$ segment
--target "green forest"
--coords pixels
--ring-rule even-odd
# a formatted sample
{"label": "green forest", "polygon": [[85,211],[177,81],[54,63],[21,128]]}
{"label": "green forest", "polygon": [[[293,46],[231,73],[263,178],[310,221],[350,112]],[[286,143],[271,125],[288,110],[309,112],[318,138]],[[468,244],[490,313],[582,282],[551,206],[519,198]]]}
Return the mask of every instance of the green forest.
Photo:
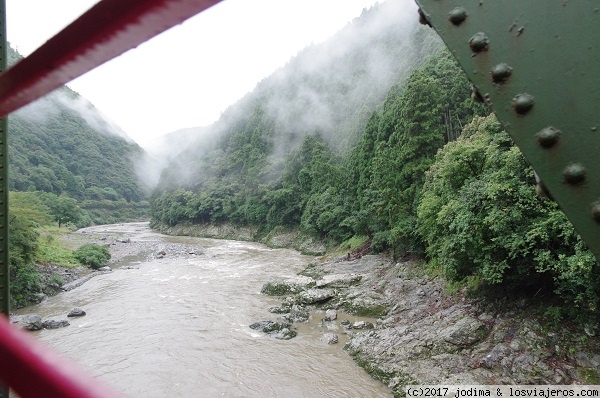
{"label": "green forest", "polygon": [[[103,207],[113,211],[116,203],[130,210],[136,207],[130,204],[146,201],[150,187],[144,186],[136,176],[135,164],[145,155],[143,150],[116,127],[112,127],[87,100],[65,86],[9,116],[10,139],[9,144],[9,165],[10,169],[9,190],[14,191],[28,192],[37,191],[76,199],[83,209],[90,210],[87,219],[83,218],[78,225],[88,225],[99,222],[107,215],[100,212]],[[8,47],[9,62],[13,64],[22,58],[16,51]]]}
{"label": "green forest", "polygon": [[[110,125],[89,102],[66,86],[8,116],[9,141],[9,218],[11,282],[11,307],[20,307],[37,301],[48,291],[35,264],[57,264],[67,267],[78,266],[80,262],[72,251],[61,246],[57,238],[64,230],[92,225],[145,219],[149,217],[148,187],[141,183],[137,175],[137,163],[146,155],[142,149],[117,128]],[[9,63],[14,64],[23,57],[8,46]],[[52,281],[56,288],[60,281]]]}
{"label": "green forest", "polygon": [[367,10],[328,42],[306,48],[230,108],[167,166],[153,192],[136,178],[135,164],[144,156],[143,150],[125,137],[96,130],[79,112],[64,105],[66,100],[79,100],[78,95],[67,88],[10,117],[11,228],[11,252],[15,297],[22,291],[34,291],[35,279],[29,271],[34,262],[52,261],[38,227],[52,224],[81,226],[151,217],[151,226],[157,229],[179,225],[225,223],[256,228],[264,236],[275,230],[295,230],[325,242],[329,248],[388,254],[396,259],[419,258],[427,272],[437,273],[477,294],[545,296],[555,316],[583,320],[598,316],[600,286],[597,262],[555,203],[536,194],[533,170],[488,109],[471,98],[471,84],[432,30],[389,18],[385,24],[380,17],[398,12],[385,2]]}
{"label": "green forest", "polygon": [[471,98],[471,85],[452,57],[427,31],[417,29],[404,37],[427,51],[414,51],[409,55],[414,61],[410,67],[396,73],[394,83],[376,106],[339,104],[332,98],[339,88],[317,73],[295,76],[279,89],[289,94],[296,92],[296,80],[328,92],[329,105],[346,116],[345,123],[305,125],[304,130],[292,127],[301,125],[302,112],[296,109],[284,124],[270,109],[269,96],[281,95],[265,89],[266,81],[225,115],[220,139],[210,148],[192,148],[182,158],[189,170],[185,174],[176,162],[165,171],[151,202],[152,226],[157,227],[182,224],[223,223],[257,227],[264,235],[277,228],[296,229],[326,242],[331,247],[365,248],[374,252],[386,252],[398,259],[409,255],[423,258],[423,266],[474,292],[547,297],[559,314],[584,320],[596,315],[600,290],[596,261],[555,203],[537,195],[533,171],[494,116],[482,105]]}

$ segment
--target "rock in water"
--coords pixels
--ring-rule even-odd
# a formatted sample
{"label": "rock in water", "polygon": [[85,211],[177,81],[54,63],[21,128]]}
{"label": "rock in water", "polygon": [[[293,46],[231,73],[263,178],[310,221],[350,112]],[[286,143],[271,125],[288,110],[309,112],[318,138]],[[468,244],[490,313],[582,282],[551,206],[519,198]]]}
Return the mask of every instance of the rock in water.
{"label": "rock in water", "polygon": [[322,341],[330,345],[338,343],[339,339],[337,334],[331,333],[327,333],[322,336],[321,341]]}
{"label": "rock in water", "polygon": [[328,321],[333,321],[337,319],[337,314],[336,310],[332,309],[327,309],[325,315],[325,320]]}
{"label": "rock in water", "polygon": [[256,330],[261,331],[269,335],[278,339],[288,340],[296,336],[298,334],[293,330],[291,330],[291,324],[288,323],[276,322],[266,320],[262,321],[256,322],[250,325],[250,328]]}
{"label": "rock in water", "polygon": [[18,326],[23,329],[33,331],[41,330],[43,327],[42,320],[40,316],[36,314],[28,314],[26,315],[13,317],[13,322]]}
{"label": "rock in water", "polygon": [[42,324],[43,328],[48,329],[55,329],[65,327],[70,325],[70,323],[66,320],[45,320]]}
{"label": "rock in water", "polygon": [[71,310],[67,316],[70,317],[78,317],[86,315],[86,312],[83,310],[79,308],[73,308],[75,309]]}

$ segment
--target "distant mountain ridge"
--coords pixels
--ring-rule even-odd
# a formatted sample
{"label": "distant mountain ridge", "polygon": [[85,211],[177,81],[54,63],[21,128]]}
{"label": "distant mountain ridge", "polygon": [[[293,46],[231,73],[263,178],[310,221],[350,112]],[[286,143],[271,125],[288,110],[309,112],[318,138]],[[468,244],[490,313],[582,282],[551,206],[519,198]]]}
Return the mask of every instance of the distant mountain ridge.
{"label": "distant mountain ridge", "polygon": [[[15,191],[27,191],[36,190],[68,195],[79,200],[92,199],[139,201],[145,198],[148,188],[141,184],[136,175],[136,163],[144,156],[144,150],[131,140],[126,133],[106,119],[91,103],[69,88],[65,86],[14,113],[9,116],[9,162],[10,170],[9,189]],[[10,65],[15,63],[22,57],[9,46],[8,51]]]}
{"label": "distant mountain ridge", "polygon": [[[339,153],[352,147],[360,137],[372,112],[383,103],[390,88],[407,80],[411,73],[442,45],[439,39],[430,29],[423,29],[418,23],[414,7],[403,2],[386,1],[366,10],[335,35],[325,42],[307,47],[285,65],[257,84],[256,88],[226,110],[218,121],[210,126],[165,169],[158,187],[160,191],[182,188],[199,190],[210,180],[219,176],[224,178],[243,179],[243,174],[263,162],[271,163],[272,169],[264,172],[273,178],[281,172],[277,165],[284,156],[300,146],[305,136],[318,133]],[[227,163],[239,163],[234,169],[216,170]]]}

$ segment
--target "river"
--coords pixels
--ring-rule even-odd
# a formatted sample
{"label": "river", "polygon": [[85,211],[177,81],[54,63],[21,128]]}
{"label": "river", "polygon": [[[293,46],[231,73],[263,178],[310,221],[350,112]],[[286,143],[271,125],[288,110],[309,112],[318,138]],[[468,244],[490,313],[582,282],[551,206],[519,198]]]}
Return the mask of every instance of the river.
{"label": "river", "polygon": [[[237,241],[165,236],[151,231],[145,222],[87,228],[85,232],[129,237],[132,242],[142,241],[170,248],[163,259],[157,259],[147,253],[120,261],[113,272],[97,276],[75,289],[44,300],[41,304],[17,311],[21,313],[37,313],[44,318],[65,319],[67,313],[75,307],[83,308],[88,314],[80,318],[69,318],[71,325],[66,328],[33,332],[42,341],[83,365],[90,373],[131,397],[391,397],[388,387],[374,380],[343,351],[343,329],[339,329],[340,343],[330,346],[320,339],[327,330],[319,323],[319,313],[307,324],[298,325],[298,336],[290,340],[278,340],[249,328],[250,324],[262,320],[277,320],[278,315],[267,312],[269,307],[278,304],[277,300],[259,293],[265,281],[293,276],[314,259],[286,249],[271,249],[261,244]],[[169,256],[169,250],[180,245],[197,247],[204,254]],[[340,314],[338,321],[355,318]]]}

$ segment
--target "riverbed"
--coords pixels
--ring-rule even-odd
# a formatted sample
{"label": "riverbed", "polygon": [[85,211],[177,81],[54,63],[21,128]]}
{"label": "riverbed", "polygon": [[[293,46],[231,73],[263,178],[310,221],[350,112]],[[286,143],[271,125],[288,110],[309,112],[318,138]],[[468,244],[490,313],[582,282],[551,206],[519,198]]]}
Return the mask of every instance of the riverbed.
{"label": "riverbed", "polygon": [[[278,320],[278,315],[267,312],[268,308],[277,304],[277,300],[259,293],[266,281],[292,277],[315,259],[287,249],[272,249],[258,243],[168,236],[151,231],[146,222],[86,228],[83,232],[89,236],[103,236],[108,244],[127,237],[130,242],[114,244],[116,250],[124,250],[127,254],[114,263],[112,272],[96,276],[79,287],[44,300],[41,304],[23,309],[18,313],[36,313],[47,319],[66,319],[66,314],[75,307],[83,308],[88,314],[80,318],[68,318],[71,325],[65,328],[33,332],[37,338],[79,363],[93,375],[130,397],[391,397],[391,392],[384,384],[374,380],[343,351],[344,337],[340,330],[340,343],[329,345],[321,339],[327,331],[320,323],[319,313],[315,313],[308,324],[298,325],[298,336],[290,340],[278,340],[249,328],[250,324],[263,320]],[[354,318],[340,314],[339,322]]]}

